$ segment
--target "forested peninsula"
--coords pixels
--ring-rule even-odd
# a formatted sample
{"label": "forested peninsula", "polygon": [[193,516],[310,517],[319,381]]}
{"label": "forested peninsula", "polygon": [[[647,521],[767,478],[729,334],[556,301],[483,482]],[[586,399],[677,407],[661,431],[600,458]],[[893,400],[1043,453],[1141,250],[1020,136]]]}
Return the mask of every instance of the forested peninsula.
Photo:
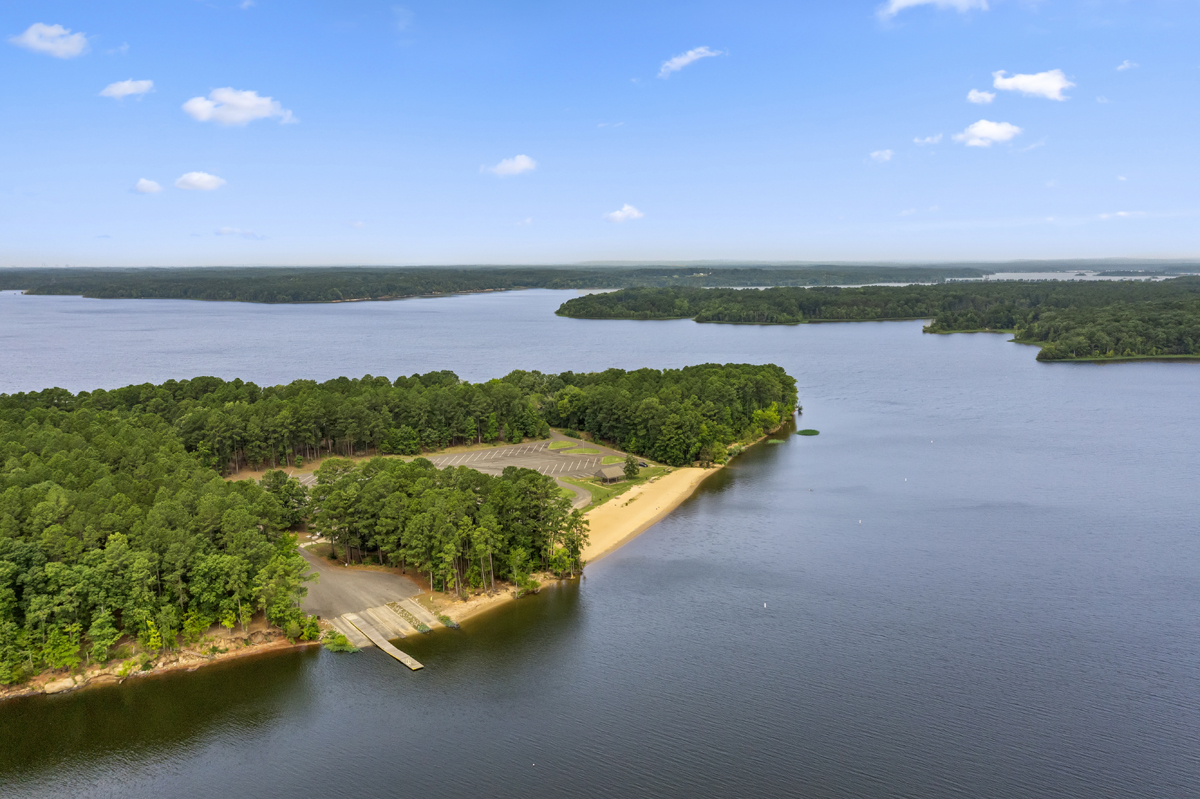
{"label": "forested peninsula", "polygon": [[47,669],[70,669],[139,651],[144,665],[161,652],[194,643],[213,624],[243,629],[256,611],[292,638],[316,636],[315,622],[299,611],[307,570],[291,531],[303,524],[336,542],[344,558],[403,564],[426,574],[435,587],[450,591],[507,580],[520,585],[535,570],[577,574],[587,529],[548,476],[511,467],[498,477],[460,468],[440,470],[424,459],[326,457],[311,493],[280,470],[269,471],[261,481],[224,479],[244,467],[281,466],[314,455],[415,454],[453,444],[544,437],[550,425],[568,427],[665,463],[723,462],[731,445],[756,438],[794,412],[797,399],[795,381],[776,365],[709,365],[673,370],[610,370],[594,374],[515,372],[501,379],[471,385],[444,371],[395,379],[368,377],[266,387],[209,377],[73,394],[60,388],[0,397],[0,686],[19,682]]}
{"label": "forested peninsula", "polygon": [[745,267],[689,266],[631,268],[621,267],[319,267],[287,268],[269,267],[0,269],[0,290],[21,290],[34,295],[75,295],[106,299],[176,299],[270,303],[316,303],[396,299],[536,288],[549,289],[610,289],[641,286],[796,286],[901,282],[938,282],[953,278],[981,277],[990,273],[986,269],[968,266],[904,266],[810,265]]}
{"label": "forested peninsula", "polygon": [[756,290],[673,288],[634,288],[570,299],[556,311],[561,316],[590,319],[693,319],[698,322],[741,324],[788,324],[933,318],[925,330],[931,333],[994,331],[1012,332],[1016,341],[1040,345],[1039,360],[1183,357],[1200,356],[1200,277],[1189,276],[1160,281],[1040,281],[954,282],[937,285],[799,288],[784,287]]}

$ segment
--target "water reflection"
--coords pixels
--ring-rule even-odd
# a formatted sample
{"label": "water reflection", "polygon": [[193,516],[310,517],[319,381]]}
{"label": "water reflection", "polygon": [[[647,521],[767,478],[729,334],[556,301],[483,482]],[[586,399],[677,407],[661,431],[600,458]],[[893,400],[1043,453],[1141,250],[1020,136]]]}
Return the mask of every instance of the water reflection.
{"label": "water reflection", "polygon": [[108,759],[127,764],[158,755],[172,756],[198,742],[218,735],[253,735],[271,727],[286,713],[302,712],[311,701],[310,681],[319,654],[314,650],[270,654],[217,664],[191,672],[170,673],[156,677],[130,679],[121,684],[92,688],[72,694],[26,698],[0,706],[0,773],[7,779],[15,775],[35,776],[69,760],[73,768],[89,768]]}

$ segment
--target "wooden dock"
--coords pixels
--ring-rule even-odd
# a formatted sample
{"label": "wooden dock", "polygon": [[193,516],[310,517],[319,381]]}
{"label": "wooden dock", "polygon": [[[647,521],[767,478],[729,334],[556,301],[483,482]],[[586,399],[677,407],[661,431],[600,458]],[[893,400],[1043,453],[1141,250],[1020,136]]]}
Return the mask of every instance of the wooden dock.
{"label": "wooden dock", "polygon": [[393,646],[388,640],[386,634],[379,629],[373,620],[383,614],[371,612],[380,609],[372,609],[361,614],[355,613],[348,613],[341,616],[339,620],[345,620],[372,643],[383,651],[414,671],[422,669],[423,665],[410,656]]}

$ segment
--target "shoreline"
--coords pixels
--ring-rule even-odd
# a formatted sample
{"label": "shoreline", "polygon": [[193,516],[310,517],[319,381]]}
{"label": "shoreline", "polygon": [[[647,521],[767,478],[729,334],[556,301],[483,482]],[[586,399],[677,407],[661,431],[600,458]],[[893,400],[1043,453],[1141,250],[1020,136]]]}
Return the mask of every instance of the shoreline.
{"label": "shoreline", "polygon": [[[589,522],[589,543],[583,553],[585,566],[614,552],[659,522],[692,495],[706,479],[723,470],[727,464],[708,467],[680,467],[649,482],[634,487],[584,515]],[[194,671],[206,665],[264,654],[321,645],[320,641],[287,641],[281,631],[256,620],[242,640],[249,642],[232,651],[236,635],[215,634],[230,645],[230,651],[206,655],[192,649],[182,649],[161,658],[163,662],[146,671],[139,670],[119,675],[122,662],[113,661],[107,666],[81,670],[80,674],[45,673],[17,686],[0,687],[0,702],[25,697],[73,692],[87,688],[121,684],[130,679],[161,675],[179,671]],[[444,615],[460,624],[518,600],[514,590],[508,589],[492,595],[478,595],[464,602],[443,600],[437,593],[413,596],[414,602],[428,597],[424,603],[437,615]],[[552,588],[565,581],[546,573],[532,575],[541,582],[541,590]],[[211,633],[200,644],[210,645],[214,641]],[[261,641],[251,642],[251,636],[261,636]],[[765,440],[766,434],[750,446]]]}
{"label": "shoreline", "polygon": [[[253,630],[246,633],[243,641],[251,641],[235,648],[238,635],[216,636],[225,639],[226,651],[206,654],[198,650],[204,645],[214,645],[214,636],[208,636],[198,644],[161,655],[149,670],[133,669],[123,675],[119,673],[125,662],[134,659],[114,660],[105,665],[82,669],[77,673],[44,672],[21,684],[9,686],[0,686],[0,702],[35,696],[65,694],[87,689],[121,684],[129,680],[158,676],[182,671],[191,672],[205,666],[261,655],[320,646],[320,641],[288,641],[280,629],[252,623]],[[261,641],[252,641],[254,636],[261,636]]]}
{"label": "shoreline", "polygon": [[[722,470],[724,465],[707,468],[695,467],[681,467],[648,483],[637,486],[583,515],[589,522],[590,543],[584,551],[585,567],[616,551],[659,522],[695,493],[703,481]],[[461,624],[517,600],[512,589],[491,596],[479,595],[465,602],[450,601],[435,610]],[[567,581],[547,574],[534,575],[542,584],[542,591]]]}
{"label": "shoreline", "polygon": [[724,465],[707,468],[695,467],[681,467],[650,482],[632,488],[623,494],[585,514],[590,526],[589,532],[590,540],[583,553],[585,564],[593,563],[618,549],[660,521],[696,491],[704,480],[721,471]]}

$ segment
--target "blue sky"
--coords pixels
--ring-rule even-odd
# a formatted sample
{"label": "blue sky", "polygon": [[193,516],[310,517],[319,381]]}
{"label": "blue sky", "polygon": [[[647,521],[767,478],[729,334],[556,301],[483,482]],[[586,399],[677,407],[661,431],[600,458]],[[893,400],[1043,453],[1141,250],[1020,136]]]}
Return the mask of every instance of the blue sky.
{"label": "blue sky", "polygon": [[986,260],[1052,257],[1186,257],[1199,255],[1200,4],[1190,0],[881,0],[877,2],[464,2],[300,2],[296,0],[107,2],[41,0],[0,6],[0,265],[92,265],[560,263],[593,260]]}

